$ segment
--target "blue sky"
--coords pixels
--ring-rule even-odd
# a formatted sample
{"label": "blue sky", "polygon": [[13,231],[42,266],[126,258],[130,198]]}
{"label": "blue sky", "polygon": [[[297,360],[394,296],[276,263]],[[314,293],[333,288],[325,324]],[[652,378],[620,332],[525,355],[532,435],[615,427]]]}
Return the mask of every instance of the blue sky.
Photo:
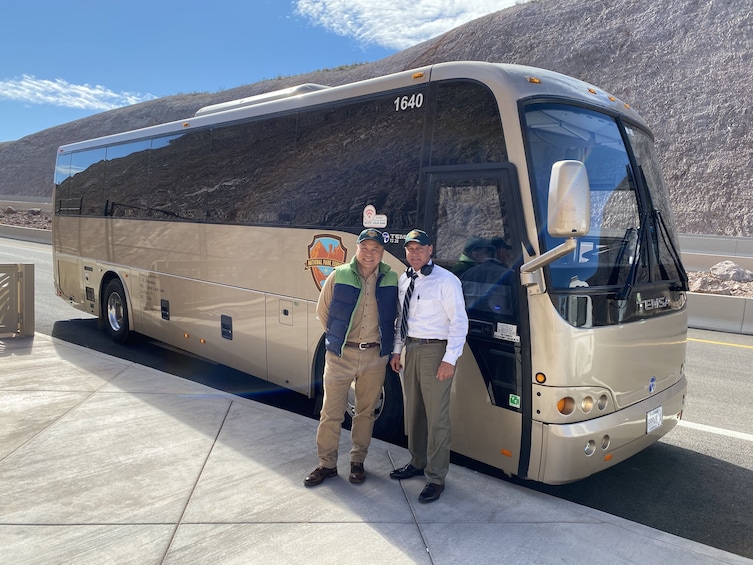
{"label": "blue sky", "polygon": [[121,3],[110,0],[77,0],[70,2],[47,0],[10,1],[3,8],[3,29],[0,35],[0,141],[12,141],[41,130],[113,108],[180,93],[215,92],[266,79],[380,59],[484,15],[518,4],[524,0],[130,0]]}

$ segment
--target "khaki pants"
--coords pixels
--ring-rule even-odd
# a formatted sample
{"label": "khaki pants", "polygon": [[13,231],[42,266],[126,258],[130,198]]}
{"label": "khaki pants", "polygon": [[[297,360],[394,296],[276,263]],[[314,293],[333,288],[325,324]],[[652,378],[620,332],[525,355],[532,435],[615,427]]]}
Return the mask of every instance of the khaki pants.
{"label": "khaki pants", "polygon": [[412,457],[410,463],[417,468],[424,469],[427,483],[444,484],[446,476],[449,470],[451,430],[450,421],[450,395],[453,378],[442,381],[437,378],[437,371],[446,350],[446,343],[432,343],[422,344],[410,341],[406,342],[404,380],[406,404],[405,414],[408,437],[408,447]]}
{"label": "khaki pants", "polygon": [[362,350],[345,346],[342,358],[328,351],[325,356],[324,383],[324,397],[316,439],[318,456],[322,467],[335,468],[337,464],[340,432],[346,408],[351,383],[355,380],[356,407],[351,430],[351,439],[350,462],[363,463],[365,459],[372,436],[374,421],[374,409],[381,393],[384,381],[388,357],[380,357],[378,347]]}

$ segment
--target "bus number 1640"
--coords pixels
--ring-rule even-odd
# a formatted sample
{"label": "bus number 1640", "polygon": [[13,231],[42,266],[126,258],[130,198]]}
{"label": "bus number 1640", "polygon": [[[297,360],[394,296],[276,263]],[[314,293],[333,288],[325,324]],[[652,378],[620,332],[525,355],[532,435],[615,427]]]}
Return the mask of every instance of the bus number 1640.
{"label": "bus number 1640", "polygon": [[422,106],[424,97],[422,93],[418,93],[409,96],[405,95],[405,96],[395,98],[393,102],[395,106],[395,111],[403,111],[408,109],[419,108]]}

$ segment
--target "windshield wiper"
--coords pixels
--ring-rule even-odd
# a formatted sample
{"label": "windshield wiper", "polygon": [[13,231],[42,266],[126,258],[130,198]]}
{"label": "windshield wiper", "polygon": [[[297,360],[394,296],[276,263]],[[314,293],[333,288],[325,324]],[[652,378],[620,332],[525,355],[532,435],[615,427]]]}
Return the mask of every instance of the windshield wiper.
{"label": "windshield wiper", "polygon": [[633,260],[627,277],[625,283],[620,291],[616,293],[615,298],[620,301],[624,300],[631,294],[632,290],[636,283],[639,266],[643,253],[643,243],[646,236],[648,224],[648,214],[644,213],[641,218],[635,243],[634,250],[632,254]]}
{"label": "windshield wiper", "polygon": [[622,267],[628,262],[631,266],[635,259],[638,242],[638,230],[633,227],[629,227],[626,231],[623,237],[610,277],[608,284],[614,287],[618,282],[620,273],[622,272]]}
{"label": "windshield wiper", "polygon": [[[638,167],[643,183],[646,188],[650,206],[653,211],[652,216],[652,224],[656,230],[660,233],[664,246],[668,250],[680,283],[680,288],[671,287],[671,290],[680,290],[685,291],[689,290],[689,281],[681,261],[680,254],[674,243],[660,210],[654,207],[649,184],[642,165]],[[672,280],[666,270],[659,249],[659,243],[657,235],[655,235],[656,253],[656,260],[663,273],[664,280]]]}
{"label": "windshield wiper", "polygon": [[[657,222],[661,236],[673,262],[677,273],[680,278],[680,288],[671,288],[674,290],[689,291],[689,280],[686,272],[682,264],[679,252],[675,246],[660,210],[655,210],[654,215],[658,220]],[[662,264],[660,256],[658,258],[660,265]]]}

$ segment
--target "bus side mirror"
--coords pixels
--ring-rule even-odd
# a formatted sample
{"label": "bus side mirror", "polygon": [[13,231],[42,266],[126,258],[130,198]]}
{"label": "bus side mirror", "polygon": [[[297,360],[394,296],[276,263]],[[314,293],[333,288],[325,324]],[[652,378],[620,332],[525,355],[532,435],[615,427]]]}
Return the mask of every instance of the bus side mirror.
{"label": "bus side mirror", "polygon": [[590,187],[585,166],[581,161],[567,160],[554,163],[550,176],[549,197],[547,209],[548,231],[552,237],[566,238],[563,243],[522,265],[520,271],[521,284],[530,288],[529,294],[540,293],[545,291],[544,279],[540,272],[541,268],[574,251],[577,246],[576,238],[584,236],[590,231]]}
{"label": "bus side mirror", "polygon": [[551,236],[567,238],[586,236],[590,229],[590,189],[588,177],[585,165],[581,161],[571,160],[557,161],[552,167],[549,186],[548,211],[548,231]]}

